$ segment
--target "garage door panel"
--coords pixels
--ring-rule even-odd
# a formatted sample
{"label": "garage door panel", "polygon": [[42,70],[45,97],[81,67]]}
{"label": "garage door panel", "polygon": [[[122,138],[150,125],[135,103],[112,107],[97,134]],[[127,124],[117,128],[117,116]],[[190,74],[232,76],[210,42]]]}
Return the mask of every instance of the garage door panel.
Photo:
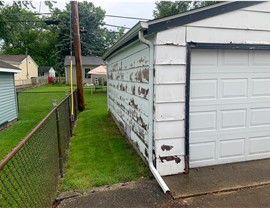
{"label": "garage door panel", "polygon": [[221,81],[222,91],[221,98],[247,98],[248,96],[248,79],[222,79]]}
{"label": "garage door panel", "polygon": [[190,99],[193,100],[210,99],[216,99],[217,97],[217,80],[214,80],[210,79],[208,80],[195,80],[191,81],[190,95]]}
{"label": "garage door panel", "polygon": [[247,116],[247,112],[245,109],[242,109],[238,110],[222,110],[221,113],[221,129],[241,128],[245,128],[246,126],[247,120],[246,122]]}
{"label": "garage door panel", "polygon": [[249,55],[248,51],[229,50],[228,50],[220,50],[221,54],[219,57],[221,60],[222,58],[221,64],[220,62],[221,67],[228,67],[237,66],[244,67],[249,65]]}
{"label": "garage door panel", "polygon": [[194,112],[190,114],[190,130],[191,132],[196,131],[216,131],[217,118],[216,111],[205,111],[203,112]]}
{"label": "garage door panel", "polygon": [[206,142],[202,143],[190,144],[190,154],[191,152],[190,161],[191,163],[205,161],[214,161],[215,159],[216,146],[216,142]]}
{"label": "garage door panel", "polygon": [[270,96],[270,78],[253,78],[252,81],[252,92],[251,96],[253,97],[264,96]]}
{"label": "garage door panel", "polygon": [[266,125],[270,126],[270,108],[254,108],[250,110],[251,116],[250,126],[253,127],[265,126]]}
{"label": "garage door panel", "polygon": [[249,150],[248,154],[251,155],[266,154],[270,154],[270,135],[266,136],[256,137],[250,137],[249,140]]}
{"label": "garage door panel", "polygon": [[258,51],[254,50],[256,51],[252,51],[252,61],[251,65],[254,66],[264,66],[268,67],[270,66],[270,62],[269,53],[268,51]]}
{"label": "garage door panel", "polygon": [[[191,59],[193,59],[193,52],[196,52],[194,65],[191,64],[190,109],[190,167],[196,167],[257,159],[270,158],[270,56],[270,52],[261,51],[227,50],[192,50]],[[217,65],[213,62],[212,57],[217,57]],[[202,57],[198,56],[203,53]]]}
{"label": "garage door panel", "polygon": [[244,157],[245,153],[245,138],[233,138],[235,139],[225,140],[220,141],[219,150],[219,158],[223,158],[221,159],[227,158]]}

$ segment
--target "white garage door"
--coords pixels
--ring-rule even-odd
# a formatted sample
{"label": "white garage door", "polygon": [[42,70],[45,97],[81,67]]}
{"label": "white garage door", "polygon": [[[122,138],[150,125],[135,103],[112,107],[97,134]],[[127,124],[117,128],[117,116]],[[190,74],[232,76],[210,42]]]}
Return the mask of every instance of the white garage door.
{"label": "white garage door", "polygon": [[212,50],[193,49],[191,55],[190,108],[190,167],[195,167],[212,165],[265,158],[270,158],[270,52],[265,51],[231,50]]}

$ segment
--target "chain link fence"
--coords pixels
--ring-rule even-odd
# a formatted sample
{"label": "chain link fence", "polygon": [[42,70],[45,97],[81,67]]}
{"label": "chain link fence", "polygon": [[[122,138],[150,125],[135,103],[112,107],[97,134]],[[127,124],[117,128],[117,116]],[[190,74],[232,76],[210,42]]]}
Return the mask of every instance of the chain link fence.
{"label": "chain link fence", "polygon": [[[47,115],[1,162],[0,163],[0,207],[19,207],[17,208],[25,207],[29,208],[42,207],[51,207],[55,196],[57,182],[60,176],[63,176],[63,171],[64,163],[67,159],[69,146],[69,141],[72,134],[72,130],[74,126],[74,122],[77,117],[78,112],[77,91],[75,91],[68,96]],[[72,115],[71,107],[74,106],[74,115]]]}

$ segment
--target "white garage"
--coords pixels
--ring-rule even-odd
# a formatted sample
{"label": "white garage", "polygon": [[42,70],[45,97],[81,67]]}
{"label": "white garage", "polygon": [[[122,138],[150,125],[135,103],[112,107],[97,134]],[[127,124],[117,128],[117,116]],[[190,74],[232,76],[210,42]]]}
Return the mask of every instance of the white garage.
{"label": "white garage", "polygon": [[166,188],[160,176],[188,173],[190,168],[270,158],[270,20],[270,2],[244,1],[225,2],[173,16],[138,23],[107,51],[103,58],[107,60],[108,109],[112,116],[143,159],[147,161],[152,172],[165,192]]}

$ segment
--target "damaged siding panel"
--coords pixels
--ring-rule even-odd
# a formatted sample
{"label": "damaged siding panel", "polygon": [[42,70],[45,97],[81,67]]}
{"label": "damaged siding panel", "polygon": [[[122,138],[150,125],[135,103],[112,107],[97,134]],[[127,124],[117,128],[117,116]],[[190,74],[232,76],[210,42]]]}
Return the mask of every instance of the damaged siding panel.
{"label": "damaged siding panel", "polygon": [[169,121],[159,122],[155,122],[155,138],[156,140],[161,139],[166,139],[175,138],[184,137],[184,120],[180,120],[178,121]]}
{"label": "damaged siding panel", "polygon": [[154,88],[155,92],[155,119],[154,123],[155,141],[156,166],[158,171],[161,175],[170,175],[184,172],[185,164],[184,158],[185,152],[184,138],[185,112],[185,93],[186,71],[186,54],[185,27],[179,27],[157,33],[157,37],[155,47],[156,52],[155,57],[156,61],[155,66],[155,84]]}
{"label": "damaged siding panel", "polygon": [[177,102],[175,103],[156,103],[155,106],[155,121],[171,121],[184,120],[185,113],[184,108],[185,110],[185,103],[183,102]]}
{"label": "damaged siding panel", "polygon": [[145,159],[147,156],[148,130],[148,113],[149,83],[149,51],[148,47],[142,44],[133,44],[133,45],[123,50],[111,58],[108,62],[108,101],[109,109],[114,116],[133,144]]}
{"label": "damaged siding panel", "polygon": [[148,100],[149,92],[149,85],[145,83],[140,83],[126,82],[113,80],[109,80],[109,85],[108,83],[109,88],[113,87],[119,91],[125,92],[127,94],[131,97],[135,96]]}
{"label": "damaged siding panel", "polygon": [[184,65],[155,65],[155,76],[156,74],[155,81],[155,85],[170,84],[181,84],[185,83],[186,77],[186,66]]}
{"label": "damaged siding panel", "polygon": [[178,155],[173,155],[175,156],[170,156],[158,157],[157,160],[156,165],[157,169],[161,176],[171,175],[176,174],[183,173],[185,168],[184,156]]}
{"label": "damaged siding panel", "polygon": [[121,71],[113,71],[108,74],[109,78],[112,80],[116,80],[126,82],[148,83],[149,81],[149,66],[140,66],[138,67],[129,69]]}
{"label": "damaged siding panel", "polygon": [[184,46],[165,45],[157,45],[159,46],[155,46],[156,52],[155,57],[156,55],[156,63],[154,64],[161,65],[167,65],[178,64],[182,65],[186,64],[186,47]]}
{"label": "damaged siding panel", "polygon": [[108,94],[111,99],[113,100],[117,99],[116,98],[120,100],[126,104],[129,105],[131,110],[133,109],[138,111],[140,113],[146,115],[144,116],[148,116],[148,101],[145,99],[141,99],[140,97],[134,96],[131,97],[130,95],[124,92],[118,90],[112,87],[111,86],[108,90]]}
{"label": "damaged siding panel", "polygon": [[244,30],[240,30],[217,28],[213,28],[191,27],[187,27],[187,42],[196,42],[217,43],[229,43],[258,44],[268,44],[270,43],[269,36],[269,31],[258,31]]}
{"label": "damaged siding panel", "polygon": [[169,30],[163,31],[157,33],[155,45],[180,45],[184,46],[186,45],[185,36],[185,28],[183,27],[179,28],[178,26],[178,28],[174,28]]}
{"label": "damaged siding panel", "polygon": [[162,85],[155,85],[155,102],[158,103],[165,103],[180,102],[184,102],[185,100],[185,84],[170,84],[166,85],[164,84]]}

